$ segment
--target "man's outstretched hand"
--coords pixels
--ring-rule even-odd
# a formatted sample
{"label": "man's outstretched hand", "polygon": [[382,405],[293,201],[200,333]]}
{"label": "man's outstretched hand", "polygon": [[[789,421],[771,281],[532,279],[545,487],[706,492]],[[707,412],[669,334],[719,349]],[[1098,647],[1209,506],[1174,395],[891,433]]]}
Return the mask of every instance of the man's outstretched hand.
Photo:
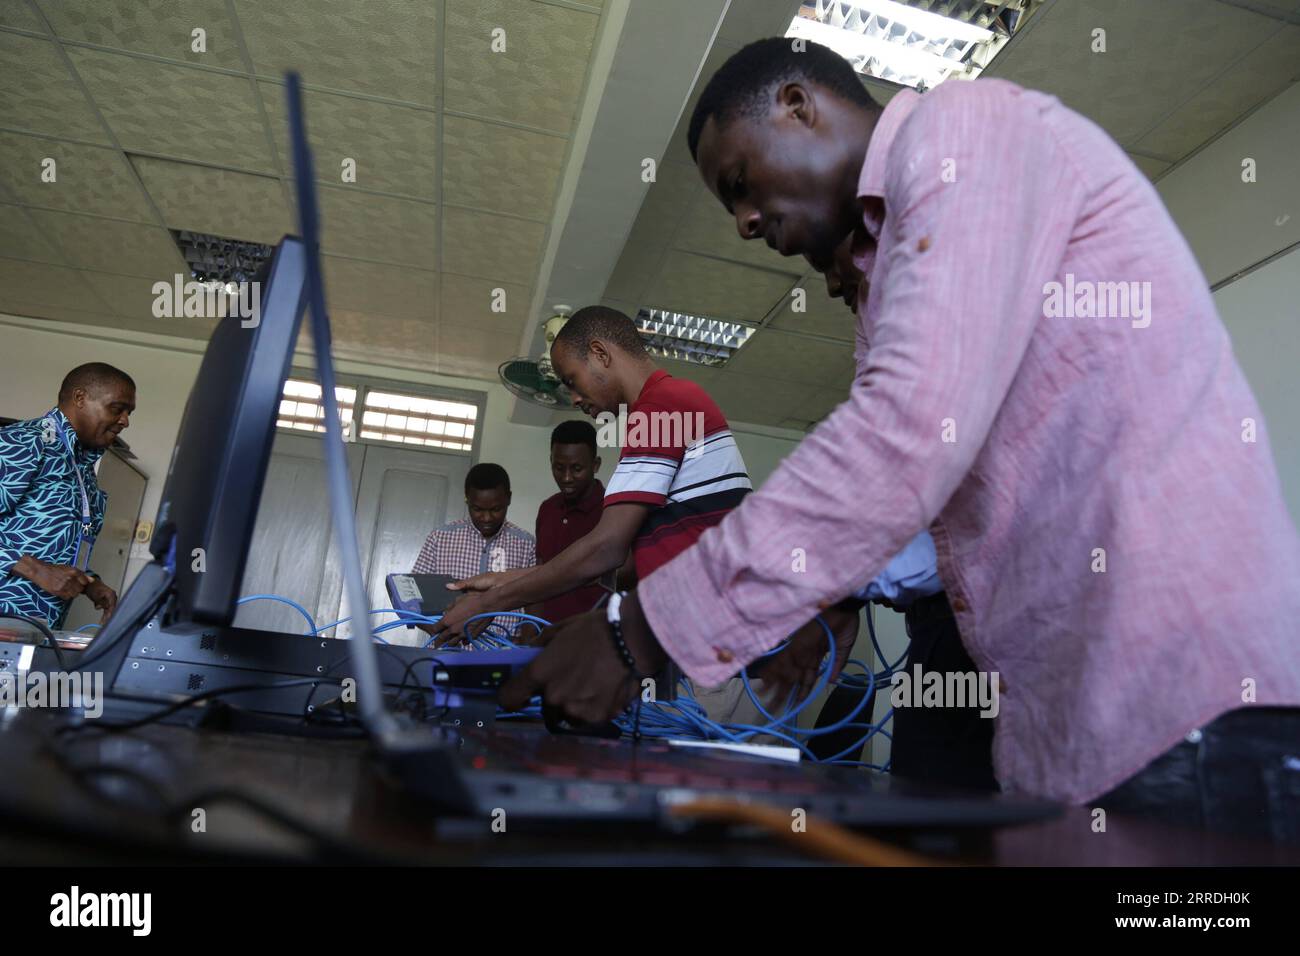
{"label": "man's outstretched hand", "polygon": [[[434,646],[439,647],[458,642],[467,636],[475,636],[467,633],[466,624],[475,615],[503,610],[489,592],[467,592],[446,609],[438,623],[422,626],[425,631],[435,636]],[[483,620],[470,630],[480,631],[490,625],[491,620]]]}
{"label": "man's outstretched hand", "polygon": [[[533,696],[540,694],[548,707],[556,708],[570,720],[591,724],[608,721],[620,714],[642,689],[616,650],[604,610],[595,610],[569,619],[544,631],[542,637],[545,648],[534,660],[502,687],[498,700],[507,710],[516,711],[525,707]],[[640,672],[650,674],[660,669],[668,659],[654,638],[633,593],[622,604],[623,636]]]}
{"label": "man's outstretched hand", "polygon": [[[447,584],[450,590],[462,592],[462,596],[445,610],[439,623],[421,628],[436,637],[435,646],[441,647],[475,635],[466,631],[466,623],[475,615],[509,610],[513,609],[501,595],[501,588],[511,581],[529,572],[534,568],[525,568],[499,572],[487,572]],[[475,630],[480,631],[490,625],[491,621],[482,621]]]}
{"label": "man's outstretched hand", "polygon": [[496,572],[486,572],[449,583],[446,587],[450,590],[470,592],[483,592],[500,586],[533,570],[534,569],[530,567]]}

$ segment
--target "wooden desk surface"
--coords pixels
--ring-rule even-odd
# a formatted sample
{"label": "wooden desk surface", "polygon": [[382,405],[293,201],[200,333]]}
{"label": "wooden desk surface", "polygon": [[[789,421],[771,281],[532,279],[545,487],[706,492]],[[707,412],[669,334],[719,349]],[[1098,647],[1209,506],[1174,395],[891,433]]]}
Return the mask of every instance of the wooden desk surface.
{"label": "wooden desk surface", "polygon": [[[203,732],[172,726],[152,726],[126,734],[72,733],[56,746],[51,713],[21,710],[0,720],[0,860],[6,863],[163,863],[197,859],[301,861],[321,859],[320,844],[222,795],[233,791],[250,795],[312,828],[320,839],[337,842],[323,858],[348,860],[351,847],[382,861],[439,864],[781,864],[815,862],[763,836],[730,837],[717,829],[684,834],[571,827],[548,832],[493,834],[488,820],[442,820],[398,791],[369,757],[365,742]],[[941,860],[971,864],[1119,866],[1300,864],[1300,850],[1228,839],[1111,816],[1105,833],[1094,833],[1089,811],[1072,807],[1056,819],[1038,824],[959,834],[922,831],[876,834]],[[102,768],[91,778],[68,770],[93,764]],[[203,810],[203,830],[196,828],[195,808]],[[178,811],[167,820],[164,807]],[[194,805],[195,794],[209,794]]]}

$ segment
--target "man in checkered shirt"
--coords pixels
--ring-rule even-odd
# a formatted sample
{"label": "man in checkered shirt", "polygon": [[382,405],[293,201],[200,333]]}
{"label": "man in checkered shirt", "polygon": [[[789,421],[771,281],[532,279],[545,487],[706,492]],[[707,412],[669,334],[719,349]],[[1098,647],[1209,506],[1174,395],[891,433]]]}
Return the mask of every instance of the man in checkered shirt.
{"label": "man in checkered shirt", "polygon": [[[450,575],[460,579],[491,571],[502,571],[532,567],[537,563],[534,537],[506,519],[511,497],[509,475],[502,466],[491,463],[480,463],[470,468],[465,481],[465,497],[469,516],[443,525],[429,533],[414,565],[413,573]],[[499,617],[490,622],[509,634],[514,632],[519,619]]]}

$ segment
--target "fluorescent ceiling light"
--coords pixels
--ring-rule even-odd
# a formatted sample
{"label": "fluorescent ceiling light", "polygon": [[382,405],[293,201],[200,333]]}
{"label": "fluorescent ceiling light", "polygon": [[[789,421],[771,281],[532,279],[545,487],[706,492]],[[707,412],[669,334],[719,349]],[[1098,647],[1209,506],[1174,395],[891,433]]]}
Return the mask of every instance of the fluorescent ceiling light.
{"label": "fluorescent ceiling light", "polygon": [[1035,0],[1012,0],[1003,4],[978,0],[805,0],[785,35],[826,45],[847,59],[863,75],[925,90],[953,77],[971,79],[979,75],[1022,22]]}
{"label": "fluorescent ceiling light", "polygon": [[659,356],[712,367],[722,367],[748,340],[756,329],[747,325],[655,308],[643,308],[638,311],[635,320],[638,330],[645,341],[647,350]]}
{"label": "fluorescent ceiling light", "polygon": [[215,289],[233,285],[236,293],[239,283],[253,280],[264,262],[272,255],[273,248],[269,245],[185,230],[172,230],[171,234],[194,279]]}

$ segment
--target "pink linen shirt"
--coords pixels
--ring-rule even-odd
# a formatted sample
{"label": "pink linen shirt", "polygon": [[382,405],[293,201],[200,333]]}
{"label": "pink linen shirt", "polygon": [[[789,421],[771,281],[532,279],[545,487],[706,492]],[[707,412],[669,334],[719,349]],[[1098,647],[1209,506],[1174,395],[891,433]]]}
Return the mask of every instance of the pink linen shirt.
{"label": "pink linen shirt", "polygon": [[841,598],[875,575],[919,529],[930,527],[963,642],[981,671],[999,672],[1003,683],[993,751],[1002,788],[1080,803],[1104,794],[1210,719],[1245,704],[1300,705],[1300,545],[1283,500],[1262,417],[1193,255],[1149,182],[1100,128],[1047,95],[988,79],[896,94],[878,120],[858,183],[868,240],[854,250],[871,290],[859,304],[860,362],[849,396],[736,511],[639,587],[642,606],[661,644],[695,681],[715,686],[812,617],[819,602]]}

